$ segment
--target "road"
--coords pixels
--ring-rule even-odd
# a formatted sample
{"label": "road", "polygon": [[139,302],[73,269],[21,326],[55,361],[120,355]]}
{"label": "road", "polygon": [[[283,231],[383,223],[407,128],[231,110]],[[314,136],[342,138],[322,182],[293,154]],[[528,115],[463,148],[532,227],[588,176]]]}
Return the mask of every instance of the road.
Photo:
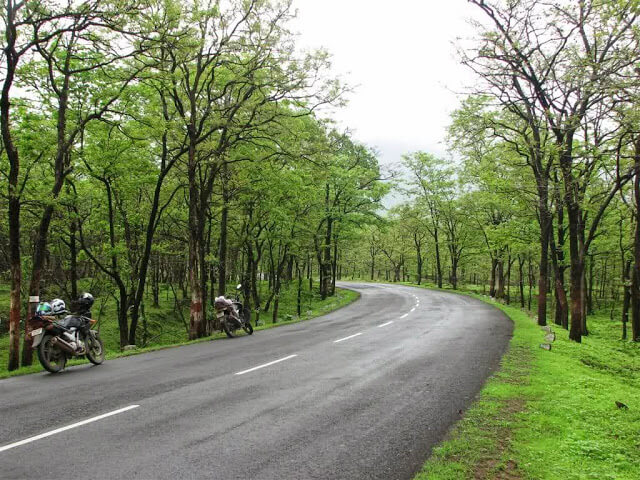
{"label": "road", "polygon": [[100,366],[75,366],[55,375],[45,373],[0,380],[0,479],[20,478],[165,479],[410,479],[468,405],[499,362],[511,336],[512,324],[501,312],[477,300],[455,294],[394,285],[344,283],[346,287],[359,291],[362,297],[349,306],[314,320],[255,333],[251,336],[191,345],[108,361]]}

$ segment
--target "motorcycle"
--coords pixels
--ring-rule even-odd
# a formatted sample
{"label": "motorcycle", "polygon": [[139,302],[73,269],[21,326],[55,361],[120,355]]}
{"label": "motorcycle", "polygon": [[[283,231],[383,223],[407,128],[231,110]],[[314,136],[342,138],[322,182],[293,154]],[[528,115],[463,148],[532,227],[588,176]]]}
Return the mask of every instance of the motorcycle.
{"label": "motorcycle", "polygon": [[103,363],[105,358],[104,344],[97,331],[90,329],[97,321],[86,316],[87,311],[80,314],[66,316],[62,321],[57,321],[56,317],[49,315],[41,315],[37,313],[31,318],[32,329],[31,333],[32,341],[32,348],[37,350],[39,361],[46,370],[52,373],[58,373],[64,368],[68,359],[85,356],[92,363],[96,365]]}
{"label": "motorcycle", "polygon": [[239,290],[243,287],[239,284],[236,288],[236,294],[234,300],[229,299],[222,296],[214,298],[214,305],[217,317],[220,321],[222,329],[229,338],[233,338],[237,336],[237,330],[241,328],[250,336],[253,332],[253,328],[250,322],[244,318],[243,311],[243,306],[239,299]]}

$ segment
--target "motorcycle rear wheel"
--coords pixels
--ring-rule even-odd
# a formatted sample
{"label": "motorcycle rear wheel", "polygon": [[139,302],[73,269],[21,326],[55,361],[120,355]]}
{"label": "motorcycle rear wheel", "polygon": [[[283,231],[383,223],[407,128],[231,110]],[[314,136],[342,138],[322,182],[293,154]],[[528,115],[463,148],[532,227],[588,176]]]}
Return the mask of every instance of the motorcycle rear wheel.
{"label": "motorcycle rear wheel", "polygon": [[247,334],[250,335],[253,333],[253,328],[250,322],[244,322],[242,327]]}
{"label": "motorcycle rear wheel", "polygon": [[58,373],[65,367],[67,358],[65,353],[58,347],[52,344],[53,336],[51,335],[45,335],[38,347],[38,358],[43,367],[48,371],[52,373]]}
{"label": "motorcycle rear wheel", "polygon": [[87,336],[86,343],[87,350],[86,353],[87,359],[92,363],[96,365],[103,363],[105,358],[104,345],[102,340],[97,333],[91,333]]}

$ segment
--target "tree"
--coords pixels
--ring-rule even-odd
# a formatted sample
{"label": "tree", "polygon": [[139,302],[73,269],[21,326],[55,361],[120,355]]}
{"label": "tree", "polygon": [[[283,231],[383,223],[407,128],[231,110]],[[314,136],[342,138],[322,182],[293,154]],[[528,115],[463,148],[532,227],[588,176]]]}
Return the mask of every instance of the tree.
{"label": "tree", "polygon": [[2,136],[3,146],[9,162],[8,190],[9,251],[11,275],[9,371],[19,367],[19,334],[22,274],[20,246],[20,198],[23,186],[20,186],[20,155],[15,143],[11,117],[11,106],[12,90],[18,74],[18,67],[21,60],[33,54],[35,47],[63,33],[74,29],[74,19],[86,9],[93,9],[99,4],[99,0],[81,3],[70,2],[61,7],[54,2],[4,0],[3,4],[4,40],[3,46],[5,70],[0,99],[0,129]]}
{"label": "tree", "polygon": [[427,210],[427,220],[425,225],[434,241],[436,270],[436,282],[439,288],[442,288],[442,264],[440,251],[442,222],[442,204],[447,198],[451,198],[453,183],[452,176],[453,172],[451,168],[446,165],[445,161],[425,152],[415,152],[403,156],[404,165],[410,172],[412,177],[408,184],[411,194],[420,198],[420,202]]}
{"label": "tree", "polygon": [[[548,203],[548,183],[551,161],[541,163],[544,141],[548,131],[553,137],[553,156],[558,162],[563,175],[565,207],[568,215],[571,264],[571,339],[579,342],[586,329],[584,310],[584,258],[602,215],[620,185],[621,174],[605,196],[598,211],[591,221],[591,227],[585,231],[582,203],[593,172],[601,170],[603,156],[593,151],[581,156],[587,163],[578,162],[574,150],[576,134],[580,132],[591,134],[590,126],[595,124],[600,141],[603,125],[600,120],[610,87],[636,62],[638,50],[632,27],[638,15],[637,5],[627,1],[610,8],[609,3],[581,2],[570,6],[555,2],[551,3],[532,1],[521,4],[506,5],[502,3],[470,0],[487,16],[492,26],[483,31],[481,45],[466,61],[487,82],[488,90],[506,108],[520,117],[527,127],[525,139],[539,187],[542,252],[540,266],[541,271],[539,308],[547,300],[543,295],[550,222]],[[546,311],[539,310],[539,322]]]}

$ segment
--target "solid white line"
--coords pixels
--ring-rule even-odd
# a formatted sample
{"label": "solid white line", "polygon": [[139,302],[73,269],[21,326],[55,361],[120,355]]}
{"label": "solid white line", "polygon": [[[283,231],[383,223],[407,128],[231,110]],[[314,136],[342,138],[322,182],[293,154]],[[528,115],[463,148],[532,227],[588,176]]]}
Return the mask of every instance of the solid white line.
{"label": "solid white line", "polygon": [[254,371],[283,361],[296,357],[297,355],[293,354],[295,355],[290,355],[286,357],[270,362],[254,367],[244,371],[236,372],[235,375],[240,375]]}
{"label": "solid white line", "polygon": [[10,444],[0,447],[0,452],[1,452],[45,438],[59,433],[103,419],[139,407],[139,405],[132,405],[91,418],[66,426],[32,437]]}
{"label": "solid white line", "polygon": [[402,319],[408,316],[408,313],[405,314],[400,317]]}
{"label": "solid white line", "polygon": [[390,322],[387,322],[378,326],[380,329],[380,327],[384,327],[389,325],[393,323],[393,321],[388,321]]}
{"label": "solid white line", "polygon": [[358,333],[344,338],[334,341],[334,343],[338,343],[344,341],[358,336],[363,334],[360,332]]}

